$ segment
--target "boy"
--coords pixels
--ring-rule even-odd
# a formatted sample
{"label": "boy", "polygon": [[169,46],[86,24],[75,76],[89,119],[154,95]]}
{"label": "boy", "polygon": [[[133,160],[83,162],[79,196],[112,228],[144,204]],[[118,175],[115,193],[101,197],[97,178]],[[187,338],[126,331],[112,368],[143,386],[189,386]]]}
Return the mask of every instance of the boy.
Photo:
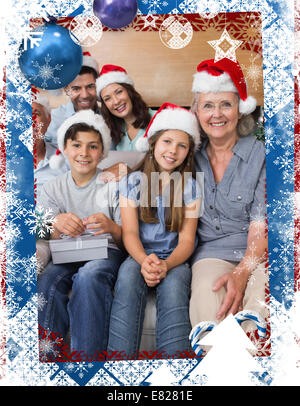
{"label": "boy", "polygon": [[[119,267],[124,257],[124,253],[122,249],[119,204],[115,189],[112,185],[99,180],[99,175],[102,171],[96,166],[108,153],[111,141],[110,132],[102,117],[91,110],[82,110],[66,120],[58,130],[58,154],[51,159],[50,164],[53,168],[62,165],[66,156],[70,165],[70,170],[44,185],[40,198],[40,205],[45,209],[52,209],[54,218],[52,238],[59,239],[62,233],[75,238],[86,230],[93,231],[95,235],[106,234],[109,242],[108,251],[108,258],[78,263],[71,263],[54,265],[51,261],[38,279],[38,293],[47,300],[44,307],[39,313],[39,323],[44,329],[60,334],[64,339],[69,329],[71,340],[71,350],[82,351],[87,355],[91,355],[98,351],[105,351],[107,347],[109,320],[112,298],[112,292]],[[72,293],[69,299],[69,293],[72,288]]]}

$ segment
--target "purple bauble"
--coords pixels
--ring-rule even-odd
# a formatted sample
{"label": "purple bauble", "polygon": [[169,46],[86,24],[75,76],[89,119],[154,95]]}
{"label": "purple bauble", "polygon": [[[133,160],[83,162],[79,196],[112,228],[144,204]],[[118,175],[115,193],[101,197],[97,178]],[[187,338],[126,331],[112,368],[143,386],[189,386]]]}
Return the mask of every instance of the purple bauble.
{"label": "purple bauble", "polygon": [[104,26],[114,29],[122,28],[122,27],[126,26],[132,22],[136,15],[138,6],[137,4],[137,0],[94,0],[93,9],[94,13],[99,19]]}

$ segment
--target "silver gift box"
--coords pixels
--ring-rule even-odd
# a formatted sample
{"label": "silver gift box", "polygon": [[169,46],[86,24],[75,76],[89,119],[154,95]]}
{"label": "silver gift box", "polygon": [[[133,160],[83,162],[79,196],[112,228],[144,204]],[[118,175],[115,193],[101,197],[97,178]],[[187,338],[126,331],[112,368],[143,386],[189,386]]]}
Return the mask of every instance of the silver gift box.
{"label": "silver gift box", "polygon": [[52,262],[55,264],[78,262],[87,261],[97,259],[108,258],[108,239],[100,235],[95,236],[90,234],[84,234],[76,238],[66,237],[55,240],[51,240],[49,241],[52,258]]}

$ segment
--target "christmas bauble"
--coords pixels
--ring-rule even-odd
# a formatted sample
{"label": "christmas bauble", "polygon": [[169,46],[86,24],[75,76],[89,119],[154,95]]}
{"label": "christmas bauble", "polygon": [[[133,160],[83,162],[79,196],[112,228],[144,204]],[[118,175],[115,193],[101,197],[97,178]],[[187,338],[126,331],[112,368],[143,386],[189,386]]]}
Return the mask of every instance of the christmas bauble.
{"label": "christmas bauble", "polygon": [[22,72],[28,81],[35,86],[42,89],[52,90],[63,88],[73,81],[80,71],[82,65],[83,53],[81,46],[72,39],[70,31],[52,21],[46,23],[40,27],[36,27],[23,41],[20,47],[19,65]]}
{"label": "christmas bauble", "polygon": [[135,18],[137,11],[137,0],[94,0],[93,7],[94,14],[98,17],[102,24],[110,28],[116,29],[121,28],[128,25]]}

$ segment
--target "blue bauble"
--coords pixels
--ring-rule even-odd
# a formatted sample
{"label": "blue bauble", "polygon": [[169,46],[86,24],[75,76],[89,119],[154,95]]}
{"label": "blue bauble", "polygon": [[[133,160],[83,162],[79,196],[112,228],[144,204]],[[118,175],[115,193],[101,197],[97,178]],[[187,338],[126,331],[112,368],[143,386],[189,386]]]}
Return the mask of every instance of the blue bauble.
{"label": "blue bauble", "polygon": [[39,45],[35,45],[31,48],[28,43],[24,50],[25,43],[23,41],[20,48],[21,53],[19,59],[19,65],[22,72],[28,81],[35,86],[42,89],[51,90],[63,88],[72,82],[79,73],[82,66],[83,56],[82,47],[73,41],[69,30],[52,22],[47,22],[43,26],[35,28],[32,32],[43,32],[42,36],[33,34],[32,38],[41,38]]}
{"label": "blue bauble", "polygon": [[127,25],[132,22],[136,15],[138,7],[137,0],[94,0],[93,7],[94,14],[98,17],[101,23],[107,27],[115,29],[121,28]]}

